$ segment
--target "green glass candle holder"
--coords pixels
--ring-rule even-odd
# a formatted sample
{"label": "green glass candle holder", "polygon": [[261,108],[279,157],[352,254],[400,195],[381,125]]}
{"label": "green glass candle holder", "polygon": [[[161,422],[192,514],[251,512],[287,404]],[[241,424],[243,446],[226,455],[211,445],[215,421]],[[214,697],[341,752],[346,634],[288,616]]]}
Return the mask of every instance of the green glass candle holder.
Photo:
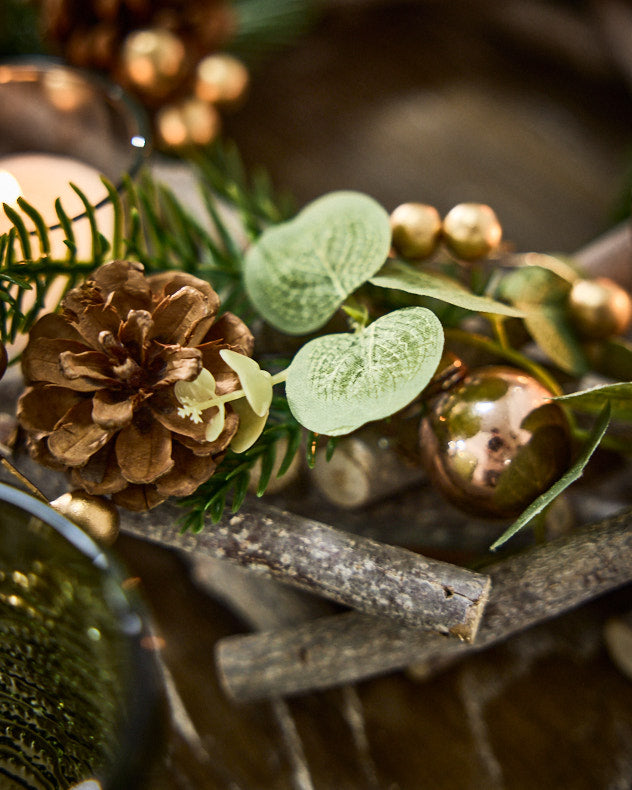
{"label": "green glass candle holder", "polygon": [[124,790],[140,787],[162,716],[159,671],[152,648],[151,630],[143,606],[118,561],[76,526],[46,504],[17,489],[0,482],[0,786],[38,790]]}

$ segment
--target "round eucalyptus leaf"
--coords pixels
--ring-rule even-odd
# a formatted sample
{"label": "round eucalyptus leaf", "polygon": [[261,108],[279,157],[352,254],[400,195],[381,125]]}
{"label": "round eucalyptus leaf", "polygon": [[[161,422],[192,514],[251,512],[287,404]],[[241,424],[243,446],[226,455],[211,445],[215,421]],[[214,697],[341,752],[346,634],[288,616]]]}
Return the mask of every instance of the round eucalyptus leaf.
{"label": "round eucalyptus leaf", "polygon": [[332,436],[349,433],[367,422],[385,418],[407,405],[424,389],[436,370],[443,350],[443,330],[440,321],[431,311],[421,307],[411,307],[394,311],[380,318],[356,334],[338,334],[319,337],[306,344],[294,358],[288,370],[286,389],[288,404],[296,419],[309,430]]}
{"label": "round eucalyptus leaf", "polygon": [[323,326],[351,293],[380,269],[389,251],[391,235],[388,214],[375,200],[361,193],[345,191],[327,194],[306,206],[293,220],[268,228],[247,251],[244,263],[244,284],[250,300],[265,320],[278,329],[289,334],[307,334]]}

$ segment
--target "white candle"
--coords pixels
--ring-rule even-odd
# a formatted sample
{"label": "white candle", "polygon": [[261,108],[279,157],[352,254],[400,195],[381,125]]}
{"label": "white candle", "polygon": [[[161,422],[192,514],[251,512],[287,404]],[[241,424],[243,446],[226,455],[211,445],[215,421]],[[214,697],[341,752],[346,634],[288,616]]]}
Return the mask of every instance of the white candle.
{"label": "white candle", "polygon": [[[107,192],[100,179],[100,172],[93,167],[71,157],[41,153],[21,153],[0,158],[0,202],[8,203],[15,207],[17,197],[21,196],[37,209],[49,227],[59,223],[54,207],[55,199],[60,198],[65,212],[70,219],[84,212],[83,204],[69,184],[76,183],[93,205],[107,196]],[[74,222],[73,227],[79,258],[85,258],[91,254],[91,237],[89,221],[85,217]],[[108,203],[99,209],[96,216],[99,230],[106,238],[110,238],[113,228],[114,214],[113,207]],[[52,257],[65,257],[67,249],[63,242],[63,232],[59,229],[50,233]],[[4,213],[0,210],[0,233],[6,233],[12,225]],[[34,225],[27,217],[23,216],[26,226],[32,230]],[[34,252],[38,249],[36,239],[33,239]],[[16,182],[20,192],[16,196]]]}
{"label": "white candle", "polygon": [[[13,226],[1,208],[1,203],[6,203],[17,209],[17,198],[22,196],[39,212],[49,227],[59,223],[54,204],[57,198],[61,199],[64,210],[70,219],[84,212],[83,202],[69,185],[73,183],[80,188],[93,205],[107,196],[107,191],[100,179],[100,172],[91,166],[70,157],[39,153],[23,153],[0,158],[0,233],[6,233]],[[72,222],[78,258],[82,260],[90,260],[92,240],[90,225],[87,216]],[[114,209],[109,201],[96,212],[98,229],[107,239],[111,239],[114,223]],[[64,259],[69,251],[64,242],[65,236],[61,227],[49,232],[51,257]],[[45,310],[51,310],[55,308],[65,288],[66,277],[60,275],[48,289]],[[24,336],[18,335],[15,343],[7,346],[10,359],[22,350],[28,339]],[[34,296],[32,291],[27,291],[23,298],[22,308],[25,312],[32,305]],[[39,243],[36,236],[31,236],[32,255],[39,254]],[[28,230],[35,230],[32,221],[22,213],[22,217]]]}

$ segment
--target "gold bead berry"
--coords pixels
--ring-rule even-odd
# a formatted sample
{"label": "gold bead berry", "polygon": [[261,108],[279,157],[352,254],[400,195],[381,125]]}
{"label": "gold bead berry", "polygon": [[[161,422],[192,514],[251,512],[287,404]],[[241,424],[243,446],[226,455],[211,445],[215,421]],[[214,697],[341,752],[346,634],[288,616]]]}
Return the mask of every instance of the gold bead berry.
{"label": "gold bead berry", "polygon": [[89,494],[85,491],[75,490],[64,494],[50,503],[52,507],[85,531],[97,542],[109,545],[115,542],[119,532],[119,515],[116,506],[109,500],[103,497]]}
{"label": "gold bead berry", "polygon": [[173,89],[182,76],[186,55],[184,44],[176,35],[165,29],[136,30],[129,34],[123,43],[122,52],[122,63],[126,77],[134,86],[148,96],[161,97]]}
{"label": "gold bead berry", "polygon": [[235,57],[222,53],[217,53],[203,58],[197,66],[195,92],[198,98],[218,105],[231,107],[240,103],[246,94],[249,82],[249,72],[245,65]]}
{"label": "gold bead berry", "polygon": [[569,296],[568,307],[571,318],[580,334],[591,339],[599,340],[624,333],[632,322],[632,300],[628,292],[612,280],[604,276],[593,279],[580,279],[574,283]]}
{"label": "gold bead berry", "polygon": [[166,146],[172,148],[178,148],[196,145],[206,145],[213,141],[219,133],[221,124],[219,113],[213,105],[196,98],[189,98],[179,103],[163,107],[156,115],[156,125],[160,141]]}
{"label": "gold bead berry", "polygon": [[442,226],[440,215],[434,207],[423,203],[409,202],[400,205],[391,213],[390,220],[392,235],[392,245],[396,252],[405,258],[414,259],[422,259],[431,255],[438,245]]}
{"label": "gold bead berry", "polygon": [[459,258],[470,261],[485,257],[498,248],[502,237],[502,229],[495,213],[488,205],[477,203],[461,203],[452,208],[443,220],[443,239],[449,251]]}

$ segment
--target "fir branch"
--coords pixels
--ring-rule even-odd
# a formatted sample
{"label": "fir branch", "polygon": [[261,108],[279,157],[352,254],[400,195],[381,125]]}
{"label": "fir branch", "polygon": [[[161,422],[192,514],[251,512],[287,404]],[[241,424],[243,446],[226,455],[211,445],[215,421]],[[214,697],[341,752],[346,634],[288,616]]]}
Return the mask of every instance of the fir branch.
{"label": "fir branch", "polygon": [[316,0],[233,0],[233,8],[236,18],[236,31],[229,50],[251,64],[271,52],[288,46],[306,31],[316,16]]}
{"label": "fir branch", "polygon": [[250,239],[255,238],[269,225],[278,223],[290,217],[295,209],[289,196],[275,193],[268,177],[261,171],[255,173],[249,178],[245,171],[242,159],[235,145],[229,142],[218,142],[206,150],[193,155],[193,161],[199,173],[201,186],[207,198],[207,207],[209,192],[213,201],[218,196],[224,199],[237,210],[245,231]]}
{"label": "fir branch", "polygon": [[260,467],[256,491],[257,496],[263,496],[270,481],[276,459],[279,441],[286,440],[286,450],[277,475],[279,477],[286,473],[299,448],[303,432],[302,428],[289,411],[285,399],[274,398],[267,426],[255,444],[244,453],[238,454],[229,449],[214,475],[193,494],[180,500],[179,504],[188,511],[181,521],[182,532],[189,530],[196,532],[202,531],[208,516],[214,524],[222,517],[227,500],[231,499],[231,509],[234,514],[240,509],[248,490],[255,466],[259,463]]}

